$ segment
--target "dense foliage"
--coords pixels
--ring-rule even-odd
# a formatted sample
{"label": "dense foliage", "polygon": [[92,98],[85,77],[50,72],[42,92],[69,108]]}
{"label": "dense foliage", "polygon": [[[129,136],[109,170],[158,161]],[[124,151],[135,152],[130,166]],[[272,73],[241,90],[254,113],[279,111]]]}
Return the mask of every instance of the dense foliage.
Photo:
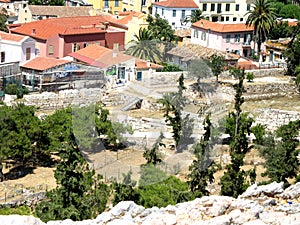
{"label": "dense foliage", "polygon": [[300,24],[299,22],[295,28],[294,26],[292,38],[290,42],[288,43],[287,48],[284,53],[284,55],[286,58],[286,60],[288,68],[288,74],[291,75],[297,76],[299,73],[298,73],[300,70],[296,70],[298,69],[296,68],[300,66]]}
{"label": "dense foliage", "polygon": [[63,6],[65,5],[65,1],[63,0],[29,0],[29,4],[32,5],[44,5],[59,6]]}
{"label": "dense foliage", "polygon": [[1,8],[0,17],[0,30],[6,32],[8,31],[6,24],[7,22],[8,16],[7,12],[5,8]]}
{"label": "dense foliage", "polygon": [[[35,114],[33,107],[26,106],[23,104],[18,104],[18,105],[9,107],[5,106],[0,107],[0,160],[1,164],[4,160],[10,159],[14,160],[16,165],[30,165],[47,164],[51,162],[50,157],[50,153],[48,148],[50,144],[49,136],[48,131],[43,128],[43,124]],[[0,171],[1,179],[3,179],[2,171]]]}
{"label": "dense foliage", "polygon": [[218,77],[225,69],[226,64],[225,57],[221,55],[212,54],[208,59],[208,64],[214,76],[216,76],[216,82],[218,82]]}
{"label": "dense foliage", "polygon": [[300,120],[289,122],[289,123],[278,128],[275,134],[270,133],[264,137],[260,151],[261,155],[267,160],[265,164],[266,170],[263,175],[269,177],[271,181],[281,182],[283,181],[287,187],[289,183],[287,179],[293,179],[299,174],[300,164],[297,158],[300,150],[298,149],[299,145],[299,140],[296,138],[299,136],[300,128]]}

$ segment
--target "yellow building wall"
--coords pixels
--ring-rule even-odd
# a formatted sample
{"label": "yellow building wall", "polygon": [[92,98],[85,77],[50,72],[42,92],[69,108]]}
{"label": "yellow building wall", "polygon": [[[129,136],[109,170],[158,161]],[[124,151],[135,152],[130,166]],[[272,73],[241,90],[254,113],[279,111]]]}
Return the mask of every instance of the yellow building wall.
{"label": "yellow building wall", "polygon": [[141,8],[142,0],[123,0],[123,4],[122,11],[125,9],[127,10],[125,11],[130,11],[141,12]]}
{"label": "yellow building wall", "polygon": [[[108,0],[108,8],[110,13],[114,14],[119,11],[122,11],[123,7],[122,9],[122,0],[119,0],[119,3],[117,7],[115,4],[115,0]],[[88,0],[88,2],[92,4],[94,9],[99,9],[103,10],[106,8],[104,7],[105,1],[103,0]]]}
{"label": "yellow building wall", "polygon": [[127,25],[128,29],[125,35],[125,44],[127,44],[131,41],[134,40],[134,34],[136,34],[138,35],[140,27],[141,28],[146,28],[148,27],[148,23],[146,22],[147,16],[148,15],[142,14],[138,17],[134,16],[131,21],[129,21]]}

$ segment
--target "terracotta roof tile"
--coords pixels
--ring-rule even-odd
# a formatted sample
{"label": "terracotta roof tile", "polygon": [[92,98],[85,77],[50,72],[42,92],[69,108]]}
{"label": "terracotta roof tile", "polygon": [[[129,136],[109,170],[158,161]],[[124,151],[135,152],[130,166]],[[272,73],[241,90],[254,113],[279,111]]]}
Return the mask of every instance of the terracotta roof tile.
{"label": "terracotta roof tile", "polygon": [[159,2],[154,2],[151,4],[164,7],[169,8],[198,8],[197,4],[192,0],[168,0]]}
{"label": "terracotta roof tile", "polygon": [[65,64],[71,61],[67,60],[64,60],[47,57],[36,57],[23,65],[22,68],[32,69],[34,70],[43,71],[57,66]]}
{"label": "terracotta roof tile", "polygon": [[195,59],[200,59],[198,58],[206,59],[212,55],[214,54],[221,55],[225,56],[226,59],[231,60],[238,60],[239,56],[239,55],[227,53],[222,51],[210,48],[205,47],[197,44],[193,44],[189,43],[181,46],[178,46],[168,51],[168,54],[178,56],[182,58],[181,60],[183,61],[187,61]]}
{"label": "terracotta roof tile", "polygon": [[175,33],[174,34],[179,37],[191,37],[191,29],[190,28],[188,29],[175,30]]}
{"label": "terracotta roof tile", "polygon": [[53,6],[35,5],[29,5],[29,9],[32,15],[43,16],[48,16],[65,17],[84,16],[90,16],[90,11],[94,9],[93,8],[92,6],[79,6],[81,7],[73,6]]}
{"label": "terracotta roof tile", "polygon": [[147,61],[139,59],[137,59],[135,63],[136,69],[150,69],[148,68],[157,69],[163,69],[163,66],[156,64],[151,62],[150,65],[150,67],[147,66]]}
{"label": "terracotta roof tile", "polygon": [[118,52],[116,53],[115,54],[113,50],[100,46],[96,45],[90,45],[85,48],[79,50],[75,52],[69,54],[69,56],[71,56],[74,58],[86,63],[90,65],[98,66],[102,68],[106,68],[119,63],[130,60],[130,59],[134,59],[134,57]]}
{"label": "terracotta roof tile", "polygon": [[11,41],[15,42],[19,42],[26,38],[26,37],[22,35],[12,34],[0,31],[0,39],[3,40]]}
{"label": "terracotta roof tile", "polygon": [[200,20],[192,24],[192,27],[195,27],[207,30],[209,29],[212,31],[223,33],[238,32],[249,31],[253,31],[253,27],[251,26],[246,26],[246,24],[244,23],[232,23],[234,24],[229,23],[225,23],[213,22],[206,20]]}
{"label": "terracotta roof tile", "polygon": [[103,22],[109,22],[110,26],[116,27],[124,29],[127,29],[127,27],[123,25],[118,23],[116,19],[111,16],[102,15],[100,16],[87,16],[75,17],[55,18],[47,19],[23,24],[20,26],[13,29],[12,32],[27,35],[36,38],[46,40],[46,39],[59,34],[62,35],[79,34],[98,33],[102,33],[107,32],[103,28]]}

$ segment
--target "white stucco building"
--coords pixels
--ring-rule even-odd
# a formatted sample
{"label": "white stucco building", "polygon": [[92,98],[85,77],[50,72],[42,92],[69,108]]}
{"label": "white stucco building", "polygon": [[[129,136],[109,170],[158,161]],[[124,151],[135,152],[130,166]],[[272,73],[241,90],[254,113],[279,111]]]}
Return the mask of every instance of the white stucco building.
{"label": "white stucco building", "polygon": [[21,35],[5,33],[6,32],[0,32],[0,53],[1,57],[0,60],[0,64],[6,63],[19,62],[20,65],[22,65],[36,56],[35,47],[36,41],[30,37]]}
{"label": "white stucco building", "polygon": [[216,22],[216,21],[227,22],[246,22],[247,16],[248,18],[247,12],[251,10],[252,8],[252,4],[255,0],[196,0],[200,10],[202,11],[202,15],[207,18],[211,21]]}
{"label": "white stucco building", "polygon": [[154,2],[153,1],[152,14],[154,17],[157,13],[158,14],[163,18],[167,20],[174,30],[175,29],[183,29],[188,28],[190,27],[190,23],[184,23],[183,21],[187,18],[191,16],[193,10],[195,10],[199,9],[196,3],[192,0],[164,0],[166,1]]}

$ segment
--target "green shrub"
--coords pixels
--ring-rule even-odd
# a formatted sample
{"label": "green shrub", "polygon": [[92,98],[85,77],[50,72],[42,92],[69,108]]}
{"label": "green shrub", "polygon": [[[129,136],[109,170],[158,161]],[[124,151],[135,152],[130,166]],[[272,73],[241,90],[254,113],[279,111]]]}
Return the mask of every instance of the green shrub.
{"label": "green shrub", "polygon": [[6,207],[0,208],[0,215],[9,215],[13,214],[24,215],[31,215],[31,211],[30,207],[23,205],[24,206],[19,206],[14,208],[8,207]]}
{"label": "green shrub", "polygon": [[257,125],[252,127],[251,130],[251,132],[255,135],[256,141],[255,139],[255,143],[260,144],[264,143],[263,142],[263,138],[266,133],[266,125],[258,124]]}
{"label": "green shrub", "polygon": [[246,73],[246,78],[248,82],[253,82],[254,78],[254,74],[250,72]]}
{"label": "green shrub", "polygon": [[16,84],[8,84],[5,88],[5,93],[11,95],[16,95],[18,91],[18,88]]}

